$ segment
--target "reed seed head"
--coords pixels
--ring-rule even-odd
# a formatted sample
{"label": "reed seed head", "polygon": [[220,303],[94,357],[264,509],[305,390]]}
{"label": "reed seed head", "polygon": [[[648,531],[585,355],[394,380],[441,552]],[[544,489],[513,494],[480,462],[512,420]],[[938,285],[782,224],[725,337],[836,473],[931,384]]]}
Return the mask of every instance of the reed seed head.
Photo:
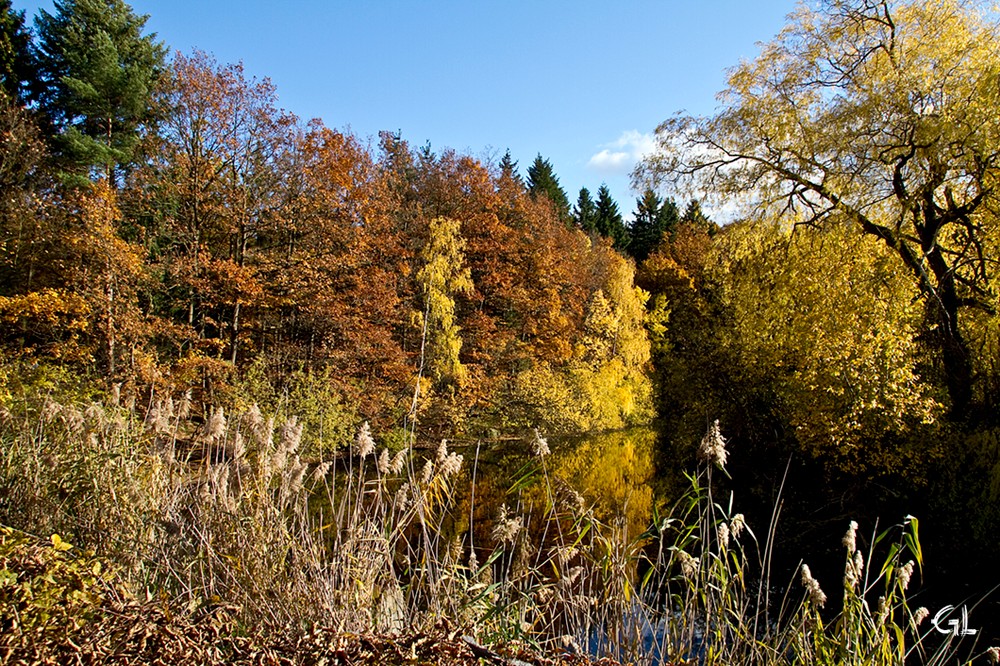
{"label": "reed seed head", "polygon": [[389,467],[390,471],[394,474],[400,474],[404,467],[406,458],[406,450],[401,450],[395,454],[390,462]]}
{"label": "reed seed head", "polygon": [[898,575],[900,584],[902,590],[906,590],[911,580],[915,565],[915,563],[910,559],[904,566],[900,568]]}
{"label": "reed seed head", "polygon": [[246,455],[246,443],[242,433],[238,430],[234,437],[232,448],[233,459],[237,461],[241,460]]}
{"label": "reed seed head", "polygon": [[[186,419],[190,414],[190,410],[192,402],[192,392],[189,388],[182,396],[177,406],[176,415],[178,419]],[[118,404],[118,398],[116,398],[116,404]]]}
{"label": "reed seed head", "polygon": [[153,432],[159,434],[163,434],[169,432],[170,428],[168,413],[164,410],[162,401],[158,401],[149,411],[146,416],[145,423],[146,427]]}
{"label": "reed seed head", "polygon": [[458,473],[461,469],[463,461],[463,456],[456,453],[449,453],[440,464],[440,472],[444,478],[449,478]]}
{"label": "reed seed head", "polygon": [[914,612],[913,617],[913,623],[916,628],[929,616],[929,610],[925,607],[920,607]]}
{"label": "reed seed head", "polygon": [[583,572],[584,568],[581,566],[575,566],[568,570],[560,581],[560,586],[564,589],[573,585]]}
{"label": "reed seed head", "polygon": [[511,543],[523,527],[521,515],[511,518],[506,504],[502,504],[500,508],[496,523],[494,527],[492,535],[495,541],[502,543]]}
{"label": "reed seed head", "polygon": [[224,436],[226,429],[226,419],[224,413],[224,408],[221,406],[213,410],[208,420],[205,424],[203,431],[203,436],[209,440],[217,440]]}
{"label": "reed seed head", "polygon": [[699,458],[703,460],[724,469],[727,460],[726,441],[721,434],[719,426],[719,421],[715,420],[702,440],[698,452]]}
{"label": "reed seed head", "polygon": [[560,546],[553,549],[553,553],[561,568],[565,568],[568,564],[579,552],[577,548],[570,546]]}
{"label": "reed seed head", "polygon": [[741,513],[737,513],[732,519],[729,527],[732,538],[738,538],[746,526],[745,523],[745,516]]}
{"label": "reed seed head", "polygon": [[318,483],[324,480],[332,464],[329,460],[318,464],[311,476],[312,483]]}
{"label": "reed seed head", "polygon": [[246,422],[251,432],[260,434],[265,425],[265,421],[259,407],[256,403],[253,403],[244,415],[243,418]]}
{"label": "reed seed head", "polygon": [[300,444],[304,426],[298,422],[298,416],[292,415],[282,426],[280,432],[280,448],[284,451],[286,455],[290,455],[296,452]]}
{"label": "reed seed head", "polygon": [[849,555],[853,554],[857,549],[856,544],[856,535],[858,527],[858,523],[853,520],[849,522],[849,527],[842,541],[847,550]]}
{"label": "reed seed head", "polygon": [[395,505],[397,506],[399,510],[404,511],[412,504],[411,489],[409,482],[403,482],[397,491],[394,500]]}
{"label": "reed seed head", "polygon": [[801,571],[802,583],[806,590],[810,600],[816,607],[822,607],[825,605],[827,598],[826,594],[823,592],[818,581],[812,576],[811,571],[807,564],[802,564]]}
{"label": "reed seed head", "polygon": [[372,454],[375,449],[375,443],[372,436],[369,423],[365,421],[359,430],[356,437],[357,454],[363,459]]}
{"label": "reed seed head", "polygon": [[682,573],[687,579],[693,579],[698,575],[700,564],[698,560],[683,550],[678,550],[677,554]]}
{"label": "reed seed head", "polygon": [[303,488],[305,474],[307,470],[307,465],[300,460],[298,456],[295,456],[294,462],[289,475],[289,492],[292,494],[298,494]]}
{"label": "reed seed head", "polygon": [[1000,647],[991,647],[986,651],[986,655],[991,664],[996,664],[1000,663]]}
{"label": "reed seed head", "polygon": [[720,522],[717,527],[717,535],[720,546],[720,550],[727,550],[729,546],[730,534],[729,525],[724,522]]}
{"label": "reed seed head", "polygon": [[376,466],[379,474],[384,475],[388,473],[390,468],[390,462],[388,449],[383,449],[378,457]]}
{"label": "reed seed head", "polygon": [[534,438],[532,442],[532,451],[535,456],[543,457],[550,454],[550,449],[546,439],[541,436],[539,431],[536,427],[534,430]]}

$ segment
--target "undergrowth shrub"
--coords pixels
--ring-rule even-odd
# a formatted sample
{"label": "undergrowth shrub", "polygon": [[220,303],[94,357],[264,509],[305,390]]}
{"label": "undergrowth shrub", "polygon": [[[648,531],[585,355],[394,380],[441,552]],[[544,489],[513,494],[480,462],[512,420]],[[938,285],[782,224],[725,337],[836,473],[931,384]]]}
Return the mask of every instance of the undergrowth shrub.
{"label": "undergrowth shrub", "polygon": [[46,636],[62,634],[77,628],[92,619],[106,592],[110,587],[113,577],[102,561],[88,554],[71,554],[72,545],[56,534],[51,535],[49,544],[43,544],[41,540],[8,527],[0,526],[0,634],[18,634],[32,640],[44,640]]}

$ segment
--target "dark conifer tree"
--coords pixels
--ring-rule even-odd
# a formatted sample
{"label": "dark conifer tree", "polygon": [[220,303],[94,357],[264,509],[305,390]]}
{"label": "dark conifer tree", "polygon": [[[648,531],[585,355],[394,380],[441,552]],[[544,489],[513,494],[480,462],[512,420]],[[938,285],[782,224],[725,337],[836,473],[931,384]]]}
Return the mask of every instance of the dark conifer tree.
{"label": "dark conifer tree", "polygon": [[589,234],[597,232],[597,209],[589,191],[586,187],[582,187],[579,193],[577,202],[572,214],[574,221],[578,228]]}
{"label": "dark conifer tree", "polygon": [[67,170],[86,178],[95,168],[114,183],[117,168],[129,164],[140,139],[140,128],[152,119],[150,100],[154,85],[164,67],[165,47],[151,34],[143,34],[147,16],[137,16],[123,0],[56,0],[54,16],[41,9],[36,22],[40,84],[39,105],[57,132],[55,147]]}
{"label": "dark conifer tree", "polygon": [[10,0],[0,0],[0,95],[16,105],[23,104],[27,95],[30,83],[34,78],[35,67],[31,53],[31,38],[24,24],[24,11],[13,11]]}
{"label": "dark conifer tree", "polygon": [[684,224],[691,225],[706,230],[710,235],[714,235],[718,231],[719,226],[707,217],[702,210],[698,200],[692,199],[688,204],[683,215],[681,217],[680,222]]}
{"label": "dark conifer tree", "polygon": [[611,239],[615,247],[620,250],[626,250],[629,244],[629,237],[628,230],[625,226],[617,204],[614,200],[606,184],[602,184],[598,191],[598,195],[596,203],[596,230],[603,236]]}
{"label": "dark conifer tree", "polygon": [[639,262],[643,261],[662,242],[663,238],[672,235],[677,225],[679,217],[676,205],[672,200],[668,199],[664,201],[651,189],[647,188],[641,197],[637,199],[637,206],[631,226],[631,241],[629,247],[629,253]]}
{"label": "dark conifer tree", "polygon": [[500,172],[501,178],[507,178],[513,181],[522,182],[519,174],[518,173],[518,165],[517,161],[513,160],[508,148],[501,160],[500,165]]}
{"label": "dark conifer tree", "polygon": [[561,220],[568,222],[571,218],[569,201],[566,194],[554,173],[551,163],[539,154],[527,171],[527,182],[528,190],[532,197],[545,196],[550,200]]}

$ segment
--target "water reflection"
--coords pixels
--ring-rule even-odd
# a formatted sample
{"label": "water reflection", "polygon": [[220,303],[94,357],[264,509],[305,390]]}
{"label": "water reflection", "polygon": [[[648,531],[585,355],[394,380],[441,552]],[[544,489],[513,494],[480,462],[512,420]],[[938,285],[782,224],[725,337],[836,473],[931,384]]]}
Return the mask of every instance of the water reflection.
{"label": "water reflection", "polygon": [[484,443],[466,450],[466,459],[475,482],[469,501],[474,501],[473,514],[477,523],[492,527],[493,519],[502,504],[534,514],[547,510],[550,496],[577,493],[599,521],[606,524],[623,522],[629,539],[634,539],[646,530],[653,514],[654,503],[671,484],[665,481],[657,464],[657,432],[651,428],[635,428],[626,430],[574,438],[549,439],[550,454],[540,458],[532,453],[530,440]]}

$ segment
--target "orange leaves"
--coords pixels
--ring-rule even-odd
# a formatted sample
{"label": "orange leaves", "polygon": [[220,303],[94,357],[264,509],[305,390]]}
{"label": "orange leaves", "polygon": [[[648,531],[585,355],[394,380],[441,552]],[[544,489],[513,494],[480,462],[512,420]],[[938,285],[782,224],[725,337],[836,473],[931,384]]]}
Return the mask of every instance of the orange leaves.
{"label": "orange leaves", "polygon": [[255,271],[245,266],[241,266],[230,259],[211,258],[208,262],[204,272],[204,278],[201,283],[208,298],[206,302],[214,305],[239,303],[243,305],[251,305],[258,301],[264,293],[263,288],[256,275]]}

